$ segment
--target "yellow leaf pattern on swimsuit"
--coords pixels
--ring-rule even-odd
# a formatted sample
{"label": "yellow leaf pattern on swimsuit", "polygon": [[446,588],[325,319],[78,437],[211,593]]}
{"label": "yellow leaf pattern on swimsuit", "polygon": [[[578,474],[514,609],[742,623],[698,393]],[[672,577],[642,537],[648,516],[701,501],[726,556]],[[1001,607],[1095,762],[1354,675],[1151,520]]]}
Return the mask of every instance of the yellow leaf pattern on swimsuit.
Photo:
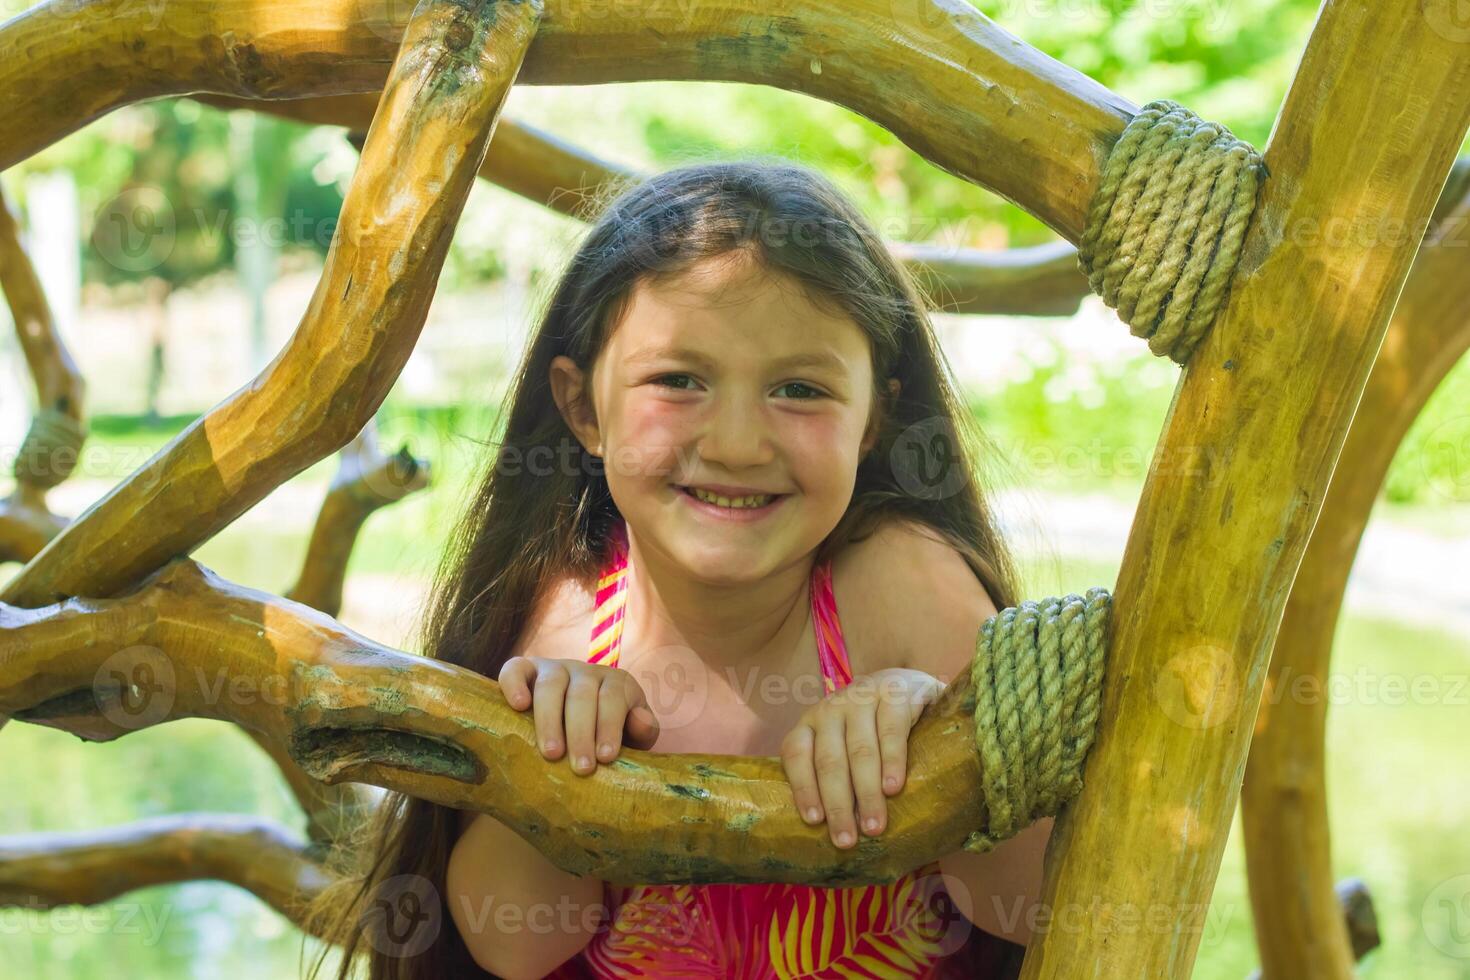
{"label": "yellow leaf pattern on swimsuit", "polygon": [[[843,888],[778,883],[686,885],[607,885],[604,896],[612,916],[581,952],[548,976],[555,980],[626,977],[790,978],[959,978],[986,980],[1000,977],[999,966],[1008,944],[975,928],[954,906],[935,860],[889,884]],[[628,541],[621,519],[609,528],[587,661],[616,667],[623,627],[628,569]],[[852,674],[832,592],[830,565],[825,563],[812,570],[811,605],[824,684],[829,693],[849,684]]]}

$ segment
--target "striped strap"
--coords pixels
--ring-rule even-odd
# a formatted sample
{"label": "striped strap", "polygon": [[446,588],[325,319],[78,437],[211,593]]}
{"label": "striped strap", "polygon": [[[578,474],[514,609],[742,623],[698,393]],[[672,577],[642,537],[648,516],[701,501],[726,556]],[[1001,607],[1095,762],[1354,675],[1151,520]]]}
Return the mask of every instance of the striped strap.
{"label": "striped strap", "polygon": [[611,526],[608,534],[609,558],[599,578],[596,595],[594,618],[588,657],[588,663],[617,667],[628,583],[627,559],[628,551],[626,532],[620,520]]}
{"label": "striped strap", "polygon": [[[618,666],[628,583],[628,541],[624,522],[616,521],[609,527],[607,560],[598,581],[587,662],[612,667]],[[810,589],[812,615],[825,690],[829,694],[848,685],[852,679],[851,667],[833,593],[830,562],[814,566]]]}

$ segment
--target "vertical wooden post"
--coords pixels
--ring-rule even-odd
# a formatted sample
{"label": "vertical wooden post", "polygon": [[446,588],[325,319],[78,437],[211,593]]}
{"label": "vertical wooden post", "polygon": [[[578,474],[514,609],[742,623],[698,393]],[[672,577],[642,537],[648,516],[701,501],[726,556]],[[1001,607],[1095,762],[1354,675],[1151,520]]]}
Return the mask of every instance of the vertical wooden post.
{"label": "vertical wooden post", "polygon": [[1184,980],[1192,971],[1240,784],[1266,669],[1280,617],[1350,422],[1423,231],[1470,120],[1470,43],[1448,17],[1452,4],[1438,0],[1331,0],[1324,4],[1265,153],[1269,173],[1226,310],[1184,372],[1149,472],[1117,585],[1101,732],[1089,759],[1084,790],[1055,824],[1041,902],[1048,911],[1029,949],[1022,977],[1068,980],[1091,977]]}
{"label": "vertical wooden post", "polygon": [[[1328,682],[1333,640],[1348,577],[1376,498],[1404,436],[1441,380],[1470,346],[1470,280],[1466,274],[1465,234],[1470,218],[1470,195],[1462,181],[1452,181],[1440,206],[1445,214],[1419,250],[1349,431],[1333,479],[1291,591],[1274,648],[1245,773],[1241,804],[1255,930],[1265,980],[1311,977],[1315,980],[1352,980],[1354,958],[1333,878],[1324,769]],[[1470,179],[1470,158],[1462,158],[1456,173]]]}

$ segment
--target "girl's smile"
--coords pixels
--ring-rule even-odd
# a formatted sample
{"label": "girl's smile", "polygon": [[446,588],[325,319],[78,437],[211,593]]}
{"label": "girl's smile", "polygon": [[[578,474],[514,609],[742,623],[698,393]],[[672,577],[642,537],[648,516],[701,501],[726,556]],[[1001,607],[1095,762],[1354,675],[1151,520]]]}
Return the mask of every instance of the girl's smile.
{"label": "girl's smile", "polygon": [[776,494],[752,492],[741,493],[734,488],[718,493],[704,485],[694,487],[675,485],[676,491],[696,512],[707,516],[711,519],[733,524],[753,524],[761,521],[778,511],[791,494]]}

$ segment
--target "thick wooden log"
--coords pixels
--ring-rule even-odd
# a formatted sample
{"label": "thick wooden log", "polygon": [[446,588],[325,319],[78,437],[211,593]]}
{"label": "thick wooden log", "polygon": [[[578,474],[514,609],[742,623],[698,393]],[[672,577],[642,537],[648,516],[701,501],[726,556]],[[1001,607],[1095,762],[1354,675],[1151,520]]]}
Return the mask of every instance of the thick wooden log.
{"label": "thick wooden log", "polygon": [[1332,647],[1347,581],[1364,531],[1390,465],[1406,433],[1435,389],[1470,345],[1470,281],[1466,250],[1470,221],[1470,158],[1461,158],[1446,188],[1394,313],[1346,439],[1333,478],[1288,599],[1269,668],[1245,774],[1241,802],[1250,891],[1264,977],[1270,980],[1308,976],[1325,980],[1352,980],[1356,956],[1333,881],[1324,763],[1328,681]]}
{"label": "thick wooden log", "polygon": [[[939,168],[981,184],[1036,215],[1069,241],[1078,242],[1106,152],[1138,107],[1016,38],[961,0],[915,0],[897,7],[889,0],[801,0],[776,7],[759,0],[609,5],[598,0],[567,0],[544,17],[518,80],[522,83],[563,85],[648,80],[725,80],[771,85],[840,104],[879,123]],[[114,108],[145,99],[196,92],[275,99],[371,92],[381,88],[399,43],[407,4],[393,0],[331,0],[309,5],[237,0],[201,4],[174,0],[48,0],[0,27],[0,48],[14,53],[0,62],[0,170]]]}
{"label": "thick wooden log", "polygon": [[[1147,480],[1121,569],[1099,740],[1089,759],[1085,788],[1058,819],[1048,851],[1041,904],[1049,914],[1028,949],[1024,978],[1135,977],[1168,980],[1190,976],[1235,804],[1277,625],[1348,428],[1414,254],[1470,118],[1470,45],[1444,25],[1449,5],[1415,0],[1344,0],[1324,4],[1264,155],[1269,171],[1226,310],[1185,369]],[[1392,65],[1390,72],[1357,70],[1367,64]]]}
{"label": "thick wooden log", "polygon": [[260,376],[215,407],[63,530],[5,588],[5,601],[34,606],[70,595],[109,595],[208,539],[284,481],[350,441],[374,414],[409,356],[425,319],[454,227],[539,17],[539,3],[425,1],[411,23],[342,209],[318,288],[292,339]]}
{"label": "thick wooden log", "polygon": [[0,604],[0,710],[20,721],[46,724],[91,740],[109,740],[134,730],[186,716],[233,721],[282,749],[310,776],[328,783],[366,782],[453,807],[492,813],[566,870],[623,882],[785,881],[840,886],[885,882],[961,847],[968,834],[987,820],[973,725],[974,697],[968,674],[956,680],[919,720],[910,739],[913,764],[902,792],[889,800],[889,828],[847,850],[837,849],[826,832],[799,819],[779,758],[667,754],[624,748],[616,761],[582,777],[564,760],[549,762],[540,755],[531,717],[508,706],[495,682],[471,670],[383,647],[308,607],[229,583],[188,559],[175,559],[129,594],[111,599],[74,598],[35,610]]}
{"label": "thick wooden log", "polygon": [[300,927],[308,926],[303,913],[309,902],[333,879],[307,846],[270,821],[242,814],[188,813],[149,818],[121,826],[92,831],[35,833],[0,837],[0,905],[43,910],[66,904],[97,904],[139,888],[203,879],[224,881],[245,888]]}

